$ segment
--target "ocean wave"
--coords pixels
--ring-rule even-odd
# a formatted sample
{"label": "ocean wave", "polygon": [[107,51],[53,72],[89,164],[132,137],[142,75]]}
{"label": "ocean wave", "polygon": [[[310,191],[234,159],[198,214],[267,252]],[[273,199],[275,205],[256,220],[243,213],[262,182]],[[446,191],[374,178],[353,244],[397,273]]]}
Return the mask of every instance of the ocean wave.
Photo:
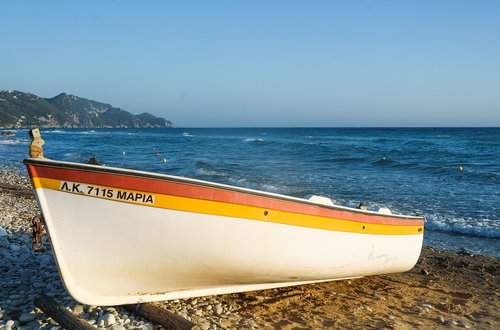
{"label": "ocean wave", "polygon": [[443,232],[455,234],[459,234],[469,236],[481,237],[488,238],[500,238],[500,230],[493,228],[478,225],[474,225],[463,222],[456,222],[450,223],[442,221],[435,219],[427,219],[425,223],[425,229],[427,230]]}
{"label": "ocean wave", "polygon": [[195,165],[196,168],[195,173],[200,179],[207,179],[212,180],[215,182],[232,185],[239,187],[270,192],[277,193],[287,193],[287,190],[283,187],[279,187],[262,181],[258,179],[250,179],[238,177],[233,171],[224,170],[216,169],[210,164],[203,161],[197,161]]}
{"label": "ocean wave", "polygon": [[276,193],[286,193],[286,189],[282,187],[278,187],[274,185],[270,184],[263,183],[257,182],[252,182],[246,179],[242,178],[235,178],[229,177],[228,179],[228,183],[239,187],[269,192]]}
{"label": "ocean wave", "polygon": [[187,137],[192,137],[195,135],[190,134],[192,133],[184,132],[182,135],[182,136]]}
{"label": "ocean wave", "polygon": [[379,165],[385,166],[387,165],[391,165],[396,163],[397,162],[393,160],[386,156],[382,156],[384,157],[380,157],[378,160],[374,161],[374,164]]}
{"label": "ocean wave", "polygon": [[0,144],[7,145],[11,145],[26,144],[30,142],[28,139],[0,139]]}
{"label": "ocean wave", "polygon": [[229,175],[228,174],[222,171],[213,169],[212,165],[203,161],[197,161],[195,164],[195,173],[197,176],[204,177],[216,178],[217,177],[226,177]]}
{"label": "ocean wave", "polygon": [[[82,135],[95,134],[99,134],[97,131],[93,130],[82,131],[66,130],[55,129],[51,130],[43,131],[42,134],[71,134]],[[113,134],[116,134],[118,132],[113,132]]]}
{"label": "ocean wave", "polygon": [[14,140],[2,140],[4,139],[0,140],[0,144],[8,145],[19,144],[19,142]]}
{"label": "ocean wave", "polygon": [[340,164],[359,163],[363,163],[369,160],[365,157],[347,156],[338,156],[340,157],[324,158],[315,159],[314,162],[319,163],[336,163]]}
{"label": "ocean wave", "polygon": [[246,138],[242,141],[244,142],[248,142],[246,143],[253,142],[264,142],[264,139],[260,138]]}

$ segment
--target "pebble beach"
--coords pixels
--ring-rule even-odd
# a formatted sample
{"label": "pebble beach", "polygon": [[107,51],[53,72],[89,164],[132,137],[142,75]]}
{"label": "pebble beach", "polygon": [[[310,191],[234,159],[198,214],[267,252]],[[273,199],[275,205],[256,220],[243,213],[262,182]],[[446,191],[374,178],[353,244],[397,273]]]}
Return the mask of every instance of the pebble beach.
{"label": "pebble beach", "polygon": [[[393,329],[419,328],[426,329],[455,328],[482,329],[500,329],[500,297],[499,288],[500,260],[494,257],[473,255],[466,250],[457,253],[425,247],[416,266],[406,273],[375,276],[356,279],[269,290],[159,302],[160,306],[189,320],[195,324],[193,329],[348,329],[356,328]],[[0,171],[0,329],[62,329],[57,323],[33,305],[34,300],[42,291],[98,329],[164,329],[118,306],[90,306],[81,304],[71,298],[62,285],[46,233],[44,247],[36,253],[31,247],[31,218],[39,212],[30,184],[24,173],[14,168],[4,167]]]}

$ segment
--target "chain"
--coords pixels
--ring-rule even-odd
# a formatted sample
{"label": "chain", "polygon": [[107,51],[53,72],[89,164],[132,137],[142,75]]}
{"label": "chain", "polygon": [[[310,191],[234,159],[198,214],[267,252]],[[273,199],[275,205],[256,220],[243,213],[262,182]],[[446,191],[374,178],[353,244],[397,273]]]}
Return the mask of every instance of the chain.
{"label": "chain", "polygon": [[36,251],[40,250],[43,246],[43,222],[42,224],[43,216],[41,215],[35,215],[32,219],[32,248]]}

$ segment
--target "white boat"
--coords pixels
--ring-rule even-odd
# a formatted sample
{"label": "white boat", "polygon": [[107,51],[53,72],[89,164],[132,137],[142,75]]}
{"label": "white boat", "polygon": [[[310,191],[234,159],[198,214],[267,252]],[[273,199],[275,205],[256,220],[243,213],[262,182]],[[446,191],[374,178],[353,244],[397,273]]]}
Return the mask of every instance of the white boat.
{"label": "white boat", "polygon": [[406,271],[412,268],[419,257],[423,241],[424,217],[393,215],[386,209],[376,212],[333,205],[329,198],[313,196],[310,200],[186,178],[118,168],[50,160],[43,158],[30,158],[25,161],[44,219],[61,277],[69,293],[79,302],[92,305],[118,305],[256,290]]}

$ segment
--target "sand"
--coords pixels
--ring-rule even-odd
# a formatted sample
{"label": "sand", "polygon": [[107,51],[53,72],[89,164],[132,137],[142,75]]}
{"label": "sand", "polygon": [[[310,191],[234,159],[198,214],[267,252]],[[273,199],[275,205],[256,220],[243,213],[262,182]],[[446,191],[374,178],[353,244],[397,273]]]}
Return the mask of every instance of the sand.
{"label": "sand", "polygon": [[[471,255],[465,251],[460,253],[424,248],[417,264],[412,270],[405,273],[373,276],[355,279],[285,288],[157,303],[168,309],[184,316],[196,323],[195,329],[239,328],[252,329],[406,329],[413,328],[428,329],[451,328],[500,329],[499,278],[500,260],[492,257]],[[151,329],[160,327],[128,314],[125,309],[82,305],[68,297],[61,283],[48,246],[43,254],[28,251],[30,237],[29,218],[39,212],[26,179],[10,170],[0,169],[0,232],[4,243],[0,247],[0,268],[0,329],[8,329],[8,324],[31,329],[57,329],[57,325],[31,303],[37,291],[41,289],[57,298],[70,309],[92,323],[98,325],[99,318],[111,313],[117,318],[113,329]],[[43,275],[50,279],[37,282],[35,275],[40,264],[46,269]],[[24,322],[21,317],[32,320]]]}
{"label": "sand", "polygon": [[320,329],[333,328],[337,329],[368,328],[407,329],[411,328],[432,329],[447,327],[456,327],[486,329],[498,329],[500,325],[499,285],[500,261],[494,258],[482,256],[461,255],[451,252],[437,251],[431,248],[424,248],[417,264],[412,270],[405,273],[373,276],[356,279],[231,295],[218,300],[228,299],[241,306],[239,311],[242,316],[254,318],[259,327],[266,329]]}

